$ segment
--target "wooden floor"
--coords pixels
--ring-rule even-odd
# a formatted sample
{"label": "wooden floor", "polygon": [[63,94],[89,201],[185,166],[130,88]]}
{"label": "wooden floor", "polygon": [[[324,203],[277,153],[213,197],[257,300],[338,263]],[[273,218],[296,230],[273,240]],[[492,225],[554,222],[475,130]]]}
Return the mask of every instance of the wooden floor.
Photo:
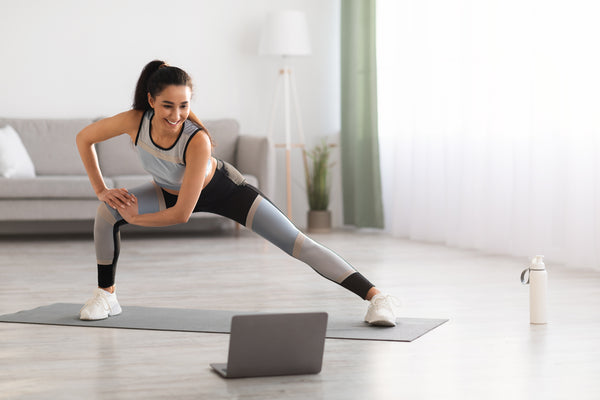
{"label": "wooden floor", "polygon": [[[232,380],[223,380],[209,370],[209,363],[226,361],[229,335],[133,330],[88,328],[0,323],[0,399],[11,399],[447,399],[600,399],[600,271],[566,269],[548,262],[550,322],[547,326],[530,326],[528,319],[528,289],[520,284],[519,275],[528,260],[496,256],[395,239],[379,233],[340,232],[312,236],[343,256],[369,279],[403,300],[402,316],[413,317],[450,318],[449,322],[411,343],[326,340],[323,370],[319,375]],[[118,292],[121,305],[263,311],[292,311],[321,310],[362,320],[367,304],[246,230],[237,238],[230,231],[224,234],[159,237],[123,236],[118,276]],[[94,290],[96,275],[93,241],[90,237],[52,239],[0,239],[0,315],[58,302],[84,302]]]}

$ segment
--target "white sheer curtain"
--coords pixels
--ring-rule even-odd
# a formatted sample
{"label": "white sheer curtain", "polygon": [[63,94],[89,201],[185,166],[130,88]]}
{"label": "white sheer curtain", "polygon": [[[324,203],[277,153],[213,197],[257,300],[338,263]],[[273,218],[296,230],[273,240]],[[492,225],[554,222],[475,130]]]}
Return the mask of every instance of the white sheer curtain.
{"label": "white sheer curtain", "polygon": [[378,94],[380,150],[386,228],[397,236],[502,254],[525,256],[544,254],[549,261],[580,267],[600,268],[600,66],[600,3],[595,1],[489,0],[377,0]]}

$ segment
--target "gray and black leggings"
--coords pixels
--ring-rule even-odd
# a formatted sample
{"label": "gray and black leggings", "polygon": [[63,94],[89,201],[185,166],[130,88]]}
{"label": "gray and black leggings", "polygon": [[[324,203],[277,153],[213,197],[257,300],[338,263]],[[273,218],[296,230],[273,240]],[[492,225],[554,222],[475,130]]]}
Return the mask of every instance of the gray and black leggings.
{"label": "gray and black leggings", "polygon": [[[218,159],[216,171],[212,179],[202,191],[193,212],[208,212],[224,216],[245,226],[263,237],[293,257],[303,261],[324,277],[346,288],[364,299],[373,285],[349,264],[335,253],[306,236],[276,207],[254,187],[246,183],[242,175],[232,166]],[[94,237],[98,268],[98,286],[105,288],[114,285],[116,268],[119,254],[120,240],[119,227],[127,223],[116,210],[103,203],[98,208],[94,229]],[[157,212],[174,206],[178,197],[164,191],[153,182],[129,190],[137,199],[140,214]]]}

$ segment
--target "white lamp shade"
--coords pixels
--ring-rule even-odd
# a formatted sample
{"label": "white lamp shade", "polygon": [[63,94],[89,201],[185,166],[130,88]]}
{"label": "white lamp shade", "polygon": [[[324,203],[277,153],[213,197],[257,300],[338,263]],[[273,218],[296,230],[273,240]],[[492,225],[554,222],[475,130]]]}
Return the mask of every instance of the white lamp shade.
{"label": "white lamp shade", "polygon": [[305,14],[300,11],[289,10],[270,13],[264,25],[258,52],[262,55],[274,55],[289,56],[308,55],[311,51]]}

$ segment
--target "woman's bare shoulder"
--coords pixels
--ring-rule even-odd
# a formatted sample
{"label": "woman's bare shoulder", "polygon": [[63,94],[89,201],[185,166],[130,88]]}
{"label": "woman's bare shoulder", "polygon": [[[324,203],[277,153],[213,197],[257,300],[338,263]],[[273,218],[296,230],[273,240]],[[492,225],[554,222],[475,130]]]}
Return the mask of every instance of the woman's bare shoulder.
{"label": "woman's bare shoulder", "polygon": [[120,130],[121,133],[127,133],[134,141],[137,134],[144,111],[131,109],[117,114],[99,121],[103,125],[107,127]]}
{"label": "woman's bare shoulder", "polygon": [[115,122],[120,123],[124,126],[126,126],[130,128],[133,127],[137,133],[138,128],[142,117],[144,115],[144,111],[132,109],[133,110],[128,110],[121,113],[115,115],[111,118],[115,120]]}

